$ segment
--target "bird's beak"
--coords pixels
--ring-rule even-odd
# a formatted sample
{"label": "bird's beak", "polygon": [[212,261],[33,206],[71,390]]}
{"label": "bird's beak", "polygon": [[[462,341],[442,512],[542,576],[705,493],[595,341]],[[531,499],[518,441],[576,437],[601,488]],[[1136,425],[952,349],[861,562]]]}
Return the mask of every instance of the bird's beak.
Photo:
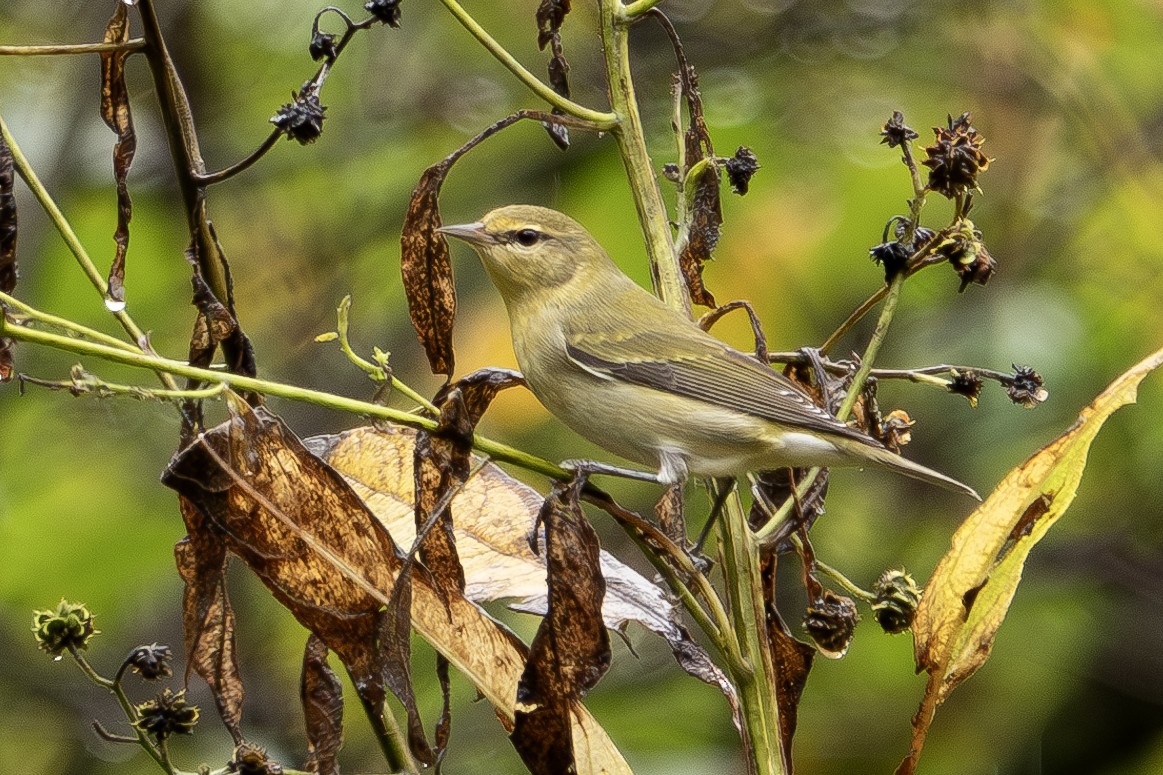
{"label": "bird's beak", "polygon": [[461,239],[474,245],[487,245],[496,243],[497,239],[486,231],[483,223],[479,222],[442,226],[437,229],[440,233]]}

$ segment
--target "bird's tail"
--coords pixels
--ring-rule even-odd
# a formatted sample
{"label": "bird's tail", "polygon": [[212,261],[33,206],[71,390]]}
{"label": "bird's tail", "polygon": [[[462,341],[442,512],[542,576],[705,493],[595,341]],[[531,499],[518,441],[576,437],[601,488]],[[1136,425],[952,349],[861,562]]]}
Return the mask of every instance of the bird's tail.
{"label": "bird's tail", "polygon": [[907,476],[930,483],[948,490],[965,494],[978,501],[982,500],[978,493],[971,487],[951,477],[921,465],[884,448],[861,444],[860,457]]}

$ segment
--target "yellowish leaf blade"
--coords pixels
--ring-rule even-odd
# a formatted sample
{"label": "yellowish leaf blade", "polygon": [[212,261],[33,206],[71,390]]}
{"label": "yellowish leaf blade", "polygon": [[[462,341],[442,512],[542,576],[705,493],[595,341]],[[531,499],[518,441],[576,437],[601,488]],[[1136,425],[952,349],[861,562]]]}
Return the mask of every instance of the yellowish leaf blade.
{"label": "yellowish leaf blade", "polygon": [[1089,448],[1105,421],[1119,408],[1135,401],[1138,385],[1152,371],[1163,364],[1163,350],[1159,350],[1124,373],[1080,413],[1078,420],[1064,433],[1012,471],[954,534],[950,551],[941,560],[928,583],[913,626],[917,667],[929,672],[930,679],[922,706],[914,721],[913,751],[897,773],[912,773],[934,711],[955,687],[974,673],[987,661],[996,635],[1016,591],[1027,555],[1072,503],[1086,465]]}

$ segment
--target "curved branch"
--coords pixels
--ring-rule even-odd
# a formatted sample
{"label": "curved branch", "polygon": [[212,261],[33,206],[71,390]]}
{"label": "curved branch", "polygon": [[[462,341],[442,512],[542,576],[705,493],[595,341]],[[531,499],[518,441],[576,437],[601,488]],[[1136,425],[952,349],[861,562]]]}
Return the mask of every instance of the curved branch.
{"label": "curved branch", "polygon": [[616,113],[597,111],[581,105],[557,93],[522,65],[498,42],[455,0],[441,0],[450,13],[501,63],[533,92],[552,106],[572,116],[592,123],[597,128],[604,131],[613,129],[620,124],[620,118]]}
{"label": "curved branch", "polygon": [[80,54],[117,52],[121,51],[130,52],[139,51],[145,47],[145,40],[141,38],[135,38],[122,43],[117,42],[109,43],[63,44],[41,45],[0,45],[0,56],[31,56]]}

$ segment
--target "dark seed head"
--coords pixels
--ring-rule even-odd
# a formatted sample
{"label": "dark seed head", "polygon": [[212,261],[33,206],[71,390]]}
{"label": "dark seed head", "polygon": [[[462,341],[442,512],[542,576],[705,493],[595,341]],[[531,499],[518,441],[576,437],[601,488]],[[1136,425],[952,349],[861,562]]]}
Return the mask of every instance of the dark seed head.
{"label": "dark seed head", "polygon": [[887,144],[890,148],[901,146],[919,137],[918,133],[903,123],[903,114],[899,111],[894,111],[889,121],[883,125],[881,133],[882,139],[881,144]]}
{"label": "dark seed head", "polygon": [[294,102],[283,105],[270,121],[290,139],[294,139],[304,145],[314,142],[322,133],[326,107],[322,106],[316,94],[305,92],[297,95],[293,93]]}
{"label": "dark seed head", "polygon": [[912,576],[902,570],[889,570],[884,573],[876,583],[873,590],[877,598],[872,604],[877,622],[887,634],[898,634],[904,632],[912,626],[921,597],[921,591]]}
{"label": "dark seed head", "polygon": [[827,657],[837,659],[843,657],[848,648],[859,618],[854,601],[850,598],[838,595],[829,590],[824,590],[822,595],[808,607],[803,625],[820,652]]}
{"label": "dark seed head", "polygon": [[1011,401],[1028,409],[1033,409],[1048,398],[1048,392],[1044,387],[1044,379],[1033,369],[1029,367],[1019,367],[1014,365],[1015,373],[1013,380],[1007,387],[1007,393]]}
{"label": "dark seed head", "polygon": [[727,174],[733,190],[736,194],[743,195],[748,192],[750,180],[755,173],[761,167],[755,154],[748,147],[740,146],[732,157],[726,160],[725,165]]}
{"label": "dark seed head", "polygon": [[369,0],[363,7],[377,19],[385,24],[394,28],[400,28],[401,17],[400,0]]}
{"label": "dark seed head", "polygon": [[90,639],[99,632],[93,627],[93,616],[83,604],[69,602],[62,600],[55,609],[34,612],[32,630],[39,647],[54,657],[69,649],[80,650],[87,649]]}

